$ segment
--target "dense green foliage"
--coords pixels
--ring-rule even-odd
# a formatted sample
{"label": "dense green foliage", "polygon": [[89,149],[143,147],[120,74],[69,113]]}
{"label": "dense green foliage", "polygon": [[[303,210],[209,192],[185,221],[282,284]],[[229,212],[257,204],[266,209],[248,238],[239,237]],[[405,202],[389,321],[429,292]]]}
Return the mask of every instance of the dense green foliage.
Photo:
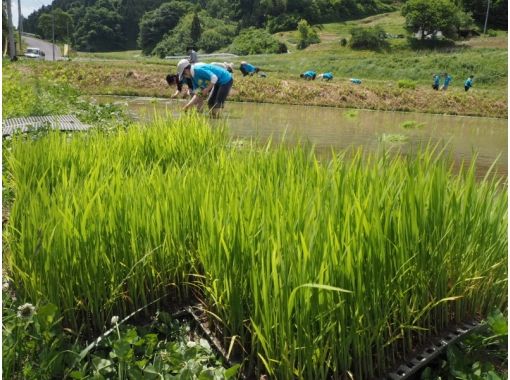
{"label": "dense green foliage", "polygon": [[126,40],[122,32],[122,19],[113,6],[106,0],[100,0],[100,6],[94,7],[86,7],[84,16],[80,17],[76,27],[75,38],[75,46],[77,50],[90,51],[97,51],[120,50],[124,48]]}
{"label": "dense green foliage", "polygon": [[204,52],[211,52],[230,44],[236,33],[236,25],[231,22],[215,19],[209,16],[206,11],[200,11],[197,16],[204,31],[201,34],[197,43],[194,43],[191,33],[191,27],[194,18],[194,14],[190,13],[180,19],[179,24],[172,30],[166,34],[153,50],[152,53],[160,57],[168,55],[179,55],[185,53],[189,46],[196,46]]}
{"label": "dense green foliage", "polygon": [[142,18],[140,22],[140,33],[138,43],[141,48],[143,53],[150,54],[155,47],[162,39],[164,35],[176,27],[180,19],[184,15],[191,9],[189,3],[182,1],[177,0],[165,3],[164,3],[157,9],[146,13]]}
{"label": "dense green foliage", "polygon": [[[242,29],[252,27],[260,28],[265,27],[271,32],[296,28],[298,20],[304,18],[311,23],[343,19],[350,17],[391,10],[390,0],[366,0],[361,3],[353,0],[339,2],[335,0],[299,0],[293,1],[275,0],[236,0],[232,1],[222,0],[199,1],[194,0],[54,0],[52,4],[41,8],[26,19],[24,25],[25,31],[36,33],[46,29],[48,14],[58,9],[69,14],[76,28],[72,28],[73,41],[78,49],[89,51],[116,50],[120,48],[134,48],[137,44],[146,54],[150,54],[163,37],[173,29],[187,13],[199,10],[206,12],[208,17],[223,21],[237,23],[236,34]],[[221,48],[228,46],[228,38],[222,38],[217,30],[206,37],[208,47],[217,46]],[[89,13],[87,20],[90,24],[90,28],[86,30],[83,18],[85,13]],[[105,18],[105,26],[99,23],[97,19],[99,15]],[[199,37],[196,33],[191,39],[198,43]],[[115,35],[105,39],[108,31]],[[205,33],[210,29],[204,27],[200,32]],[[42,16],[41,30],[38,28]],[[186,12],[180,12],[184,6]],[[217,38],[217,43],[212,39]]]}
{"label": "dense green foliage", "polygon": [[233,41],[229,48],[229,51],[235,54],[242,55],[246,55],[270,53],[280,53],[280,46],[275,38],[264,29],[249,28],[242,31]]}
{"label": "dense green foliage", "polygon": [[68,37],[73,32],[74,28],[73,24],[73,20],[70,14],[61,10],[62,9],[57,8],[50,13],[46,13],[41,15],[38,20],[38,26],[37,30],[41,37],[48,40],[52,40],[53,36],[53,18],[54,20],[54,26],[55,40],[60,41],[71,41]]}
{"label": "dense green foliage", "polygon": [[463,12],[457,5],[450,0],[408,0],[402,8],[402,13],[406,18],[406,23],[405,28],[412,33],[419,33],[422,40],[429,36],[434,37],[440,32],[447,37],[455,37],[458,30],[461,26],[468,26],[472,23],[470,17]]}
{"label": "dense green foliage", "polygon": [[351,29],[351,33],[350,46],[355,49],[383,50],[389,47],[389,45],[385,37],[386,33],[379,25],[375,27],[370,27],[366,28],[362,27],[358,27]]}
{"label": "dense green foliage", "polygon": [[297,28],[298,32],[298,38],[297,49],[303,49],[314,43],[319,43],[320,39],[316,31],[310,26],[306,20],[303,19],[298,22]]}
{"label": "dense green foliage", "polygon": [[82,379],[89,378],[150,379],[167,378],[171,375],[179,378],[228,379],[236,374],[238,366],[226,370],[215,356],[209,344],[205,339],[192,337],[193,332],[188,324],[180,323],[165,312],[158,312],[149,325],[137,327],[113,320],[112,327],[100,336],[101,340],[86,346],[84,341],[76,337],[76,332],[64,328],[58,308],[52,304],[33,305],[28,303],[23,304],[17,299],[12,285],[4,278],[2,293],[2,369],[4,378],[29,380],[52,379]]}
{"label": "dense green foliage", "polygon": [[490,178],[477,182],[471,167],[454,176],[450,162],[427,151],[414,158],[384,155],[377,157],[336,157],[329,163],[320,163],[313,153],[303,148],[260,149],[251,146],[241,149],[230,144],[221,130],[213,129],[202,118],[186,117],[132,128],[117,134],[94,133],[70,137],[53,133],[35,141],[15,137],[5,160],[17,190],[7,229],[10,249],[7,265],[23,299],[37,300],[43,297],[64,312],[64,324],[74,330],[78,328],[99,330],[115,315],[123,316],[169,293],[176,302],[187,302],[197,290],[225,326],[225,337],[236,335],[248,351],[247,358],[261,372],[280,379],[302,378],[327,379],[351,371],[356,378],[371,378],[391,367],[395,358],[452,321],[485,314],[493,307],[504,307],[507,282],[507,189]]}

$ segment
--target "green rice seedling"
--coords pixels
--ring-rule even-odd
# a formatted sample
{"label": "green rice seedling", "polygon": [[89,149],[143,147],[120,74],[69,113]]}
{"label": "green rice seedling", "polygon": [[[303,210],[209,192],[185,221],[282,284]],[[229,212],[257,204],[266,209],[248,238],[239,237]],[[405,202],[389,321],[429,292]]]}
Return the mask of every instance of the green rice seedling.
{"label": "green rice seedling", "polygon": [[358,110],[348,110],[344,112],[344,115],[349,118],[356,118],[358,116],[359,112]]}
{"label": "green rice seedling", "polygon": [[311,148],[249,145],[239,149],[229,141],[221,128],[211,128],[205,119],[193,114],[177,119],[170,118],[108,134],[97,132],[67,137],[53,132],[35,141],[16,137],[6,155],[15,195],[8,226],[11,251],[7,264],[22,299],[51,301],[64,311],[64,323],[75,331],[83,324],[97,333],[113,315],[123,316],[165,295],[158,307],[173,307],[200,299],[221,329],[226,348],[234,337],[246,359],[245,372],[285,379],[368,378],[379,376],[417,344],[444,328],[448,323],[486,314],[493,308],[507,305],[507,190],[493,175],[477,182],[472,165],[453,175],[450,161],[430,147],[414,156],[366,155],[359,151],[347,160],[343,154],[320,162]]}
{"label": "green rice seedling", "polygon": [[404,135],[398,134],[390,134],[384,133],[379,137],[379,141],[383,142],[398,143],[402,143],[407,141],[408,137]]}
{"label": "green rice seedling", "polygon": [[413,120],[409,120],[400,124],[400,127],[405,129],[409,129],[422,128],[424,125],[424,123],[419,123]]}

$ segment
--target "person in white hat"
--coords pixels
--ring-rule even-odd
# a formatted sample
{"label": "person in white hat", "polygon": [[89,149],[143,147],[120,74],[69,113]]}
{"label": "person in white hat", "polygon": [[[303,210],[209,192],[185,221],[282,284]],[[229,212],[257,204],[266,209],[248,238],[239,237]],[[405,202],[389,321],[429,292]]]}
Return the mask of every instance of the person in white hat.
{"label": "person in white hat", "polygon": [[201,63],[191,64],[187,59],[183,59],[178,62],[177,69],[179,79],[188,78],[192,78],[194,96],[184,107],[185,111],[194,106],[200,103],[200,94],[205,97],[208,97],[208,105],[210,110],[211,116],[218,117],[220,111],[223,107],[233,83],[233,78],[230,72],[222,67],[209,64]]}

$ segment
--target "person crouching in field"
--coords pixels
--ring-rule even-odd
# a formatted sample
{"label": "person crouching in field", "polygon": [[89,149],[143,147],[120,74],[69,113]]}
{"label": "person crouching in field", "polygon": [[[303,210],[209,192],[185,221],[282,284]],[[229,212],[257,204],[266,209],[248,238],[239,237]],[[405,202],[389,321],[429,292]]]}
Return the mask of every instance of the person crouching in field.
{"label": "person crouching in field", "polygon": [[203,96],[208,98],[208,105],[212,117],[218,117],[221,109],[223,108],[233,83],[233,77],[227,70],[221,67],[209,64],[201,63],[191,64],[188,59],[183,59],[178,62],[177,69],[179,78],[191,78],[193,83],[193,90],[194,94],[192,98],[184,107],[185,111],[194,106],[199,105],[201,101],[199,93]]}
{"label": "person crouching in field", "polygon": [[[175,98],[181,96],[184,98],[189,96],[191,95],[192,85],[192,80],[188,79],[181,81],[178,79],[178,75],[172,74],[170,74],[166,76],[166,80],[169,86],[173,86],[176,85],[176,92],[170,96],[172,97],[170,98]],[[183,90],[183,84],[186,83],[187,87],[187,88],[184,92]]]}
{"label": "person crouching in field", "polygon": [[305,72],[301,74],[300,73],[300,77],[305,79],[306,80],[315,80],[317,75],[316,76],[316,72],[310,70]]}
{"label": "person crouching in field", "polygon": [[474,75],[470,75],[466,81],[465,80],[464,87],[466,92],[472,87],[473,83]]}
{"label": "person crouching in field", "polygon": [[437,91],[438,89],[439,91],[440,79],[439,75],[435,74],[433,74],[433,81],[432,88]]}
{"label": "person crouching in field", "polygon": [[261,70],[259,68],[252,65],[244,61],[242,61],[239,68],[241,72],[243,75],[243,77],[248,75],[253,76],[253,74],[257,73]]}
{"label": "person crouching in field", "polygon": [[446,91],[448,89],[449,85],[452,80],[452,78],[448,73],[444,73],[444,83],[441,87],[441,90]]}
{"label": "person crouching in field", "polygon": [[324,73],[317,75],[317,79],[321,79],[324,80],[329,81],[333,79],[333,74],[331,72],[328,72]]}

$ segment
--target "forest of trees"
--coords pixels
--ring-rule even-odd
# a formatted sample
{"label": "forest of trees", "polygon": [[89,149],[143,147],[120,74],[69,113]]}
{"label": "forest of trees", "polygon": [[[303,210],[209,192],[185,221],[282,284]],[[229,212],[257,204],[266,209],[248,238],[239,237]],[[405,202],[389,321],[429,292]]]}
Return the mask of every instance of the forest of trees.
{"label": "forest of trees", "polygon": [[[28,16],[24,21],[23,27],[25,31],[38,34],[47,39],[51,30],[51,19],[55,14],[55,28],[56,40],[71,42],[75,49],[82,51],[106,51],[142,48],[143,53],[148,55],[183,54],[189,45],[206,52],[210,52],[232,45],[239,46],[239,41],[247,38],[251,33],[260,37],[264,31],[270,33],[287,30],[296,30],[301,19],[311,24],[343,20],[398,9],[393,0],[126,0],[54,0],[52,4],[42,7]],[[489,27],[507,29],[507,0],[492,0]],[[486,0],[451,0],[456,5],[471,13],[476,22],[483,24],[487,5]],[[276,52],[285,50],[276,41],[266,41]]]}

